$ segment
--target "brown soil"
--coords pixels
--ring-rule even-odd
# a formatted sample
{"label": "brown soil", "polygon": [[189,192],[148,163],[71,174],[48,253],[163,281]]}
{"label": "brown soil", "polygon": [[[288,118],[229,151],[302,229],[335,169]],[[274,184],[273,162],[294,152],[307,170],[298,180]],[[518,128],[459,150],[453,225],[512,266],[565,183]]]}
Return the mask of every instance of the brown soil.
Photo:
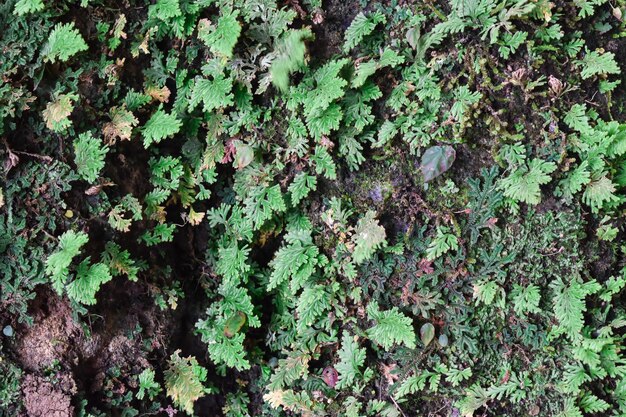
{"label": "brown soil", "polygon": [[40,311],[35,318],[33,326],[25,329],[18,341],[16,350],[20,363],[25,370],[37,372],[53,365],[55,360],[72,362],[73,347],[82,334],[81,330],[72,319],[72,312],[69,305],[51,293],[47,298],[45,306],[49,311]]}
{"label": "brown soil", "polygon": [[[17,328],[17,339],[12,349],[15,362],[26,372],[22,385],[23,396],[22,401],[28,417],[49,416],[71,416],[76,403],[75,394],[88,398],[90,405],[98,405],[103,399],[97,396],[104,392],[123,394],[136,386],[132,377],[150,366],[146,351],[160,350],[165,351],[163,330],[172,327],[170,321],[157,310],[151,299],[148,305],[135,291],[135,302],[113,297],[115,286],[103,290],[103,300],[96,308],[111,311],[101,321],[96,314],[83,319],[84,323],[77,322],[70,306],[51,291],[40,291],[31,308],[34,319],[32,327]],[[112,369],[118,370],[120,378],[111,378],[108,373]],[[147,348],[144,343],[146,339],[151,341]],[[143,310],[143,315],[139,315],[136,310]],[[141,326],[139,333],[136,326]]]}
{"label": "brown soil", "polygon": [[339,0],[331,0],[323,3],[323,20],[318,24],[313,24],[313,31],[315,35],[315,39],[309,46],[309,54],[318,62],[325,62],[334,55],[339,53],[344,41],[344,33],[351,23],[357,13],[365,10],[360,6],[358,1],[352,0],[343,1]]}
{"label": "brown soil", "polygon": [[24,405],[27,417],[70,417],[74,415],[74,408],[71,403],[72,395],[76,393],[76,388],[73,379],[68,375],[64,375],[58,378],[55,385],[41,377],[32,375],[27,375],[22,382],[22,388]]}

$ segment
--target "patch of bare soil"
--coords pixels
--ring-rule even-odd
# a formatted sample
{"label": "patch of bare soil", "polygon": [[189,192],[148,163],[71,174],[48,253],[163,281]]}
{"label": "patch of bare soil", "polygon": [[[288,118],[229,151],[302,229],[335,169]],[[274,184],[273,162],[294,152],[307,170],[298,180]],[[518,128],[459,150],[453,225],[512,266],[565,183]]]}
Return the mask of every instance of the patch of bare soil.
{"label": "patch of bare soil", "polygon": [[[168,321],[157,312],[153,302],[148,303],[116,302],[117,310],[113,310],[113,301],[105,297],[101,304],[111,313],[103,317],[96,325],[87,319],[83,325],[76,321],[70,305],[51,291],[41,291],[32,305],[34,325],[18,330],[16,340],[11,350],[15,360],[28,373],[22,383],[22,402],[26,411],[23,416],[31,417],[46,416],[57,417],[74,415],[73,406],[77,393],[79,398],[88,398],[90,405],[103,405],[104,398],[99,398],[99,393],[112,392],[122,395],[132,388],[136,388],[133,376],[151,366],[146,356],[150,350],[164,348],[161,344],[163,326],[169,326]],[[106,372],[111,369],[119,370],[121,378],[110,378]],[[149,349],[144,343],[146,338],[151,341]],[[144,314],[139,314],[136,310],[142,310]],[[84,326],[92,327],[88,332]]]}
{"label": "patch of bare soil", "polygon": [[328,1],[324,1],[323,8],[324,12],[320,19],[315,19],[313,29],[315,36],[315,41],[310,44],[310,55],[320,62],[324,62],[339,52],[344,41],[344,33],[358,12],[363,10],[358,1],[352,0],[332,0]]}
{"label": "patch of bare soil", "polygon": [[40,371],[52,365],[55,360],[64,360],[72,353],[75,342],[83,333],[73,320],[70,306],[55,295],[51,294],[48,298],[47,311],[43,311],[35,318],[33,327],[26,328],[20,336],[16,348],[17,356],[24,369],[31,371]]}
{"label": "patch of bare soil", "polygon": [[41,377],[33,375],[27,375],[22,382],[23,401],[27,417],[70,417],[74,415],[74,408],[71,403],[72,396],[76,391],[76,387],[72,377],[66,374],[59,376],[55,384]]}

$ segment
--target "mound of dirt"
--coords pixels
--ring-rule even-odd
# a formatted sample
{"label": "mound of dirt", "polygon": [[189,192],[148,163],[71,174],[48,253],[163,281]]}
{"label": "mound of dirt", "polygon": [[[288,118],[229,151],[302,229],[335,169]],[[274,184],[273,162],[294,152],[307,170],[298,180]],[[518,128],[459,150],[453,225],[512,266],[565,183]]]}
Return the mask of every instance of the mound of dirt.
{"label": "mound of dirt", "polygon": [[48,312],[40,312],[41,319],[35,321],[34,325],[26,329],[19,339],[16,351],[20,361],[25,370],[36,372],[52,365],[55,360],[63,360],[72,352],[75,342],[82,334],[80,327],[73,321],[71,309],[69,305],[55,296],[49,297]]}
{"label": "mound of dirt", "polygon": [[76,387],[71,376],[65,374],[58,377],[57,384],[53,385],[52,383],[41,377],[32,375],[27,375],[22,382],[22,388],[24,405],[27,417],[70,417],[74,415],[74,408],[71,404],[72,395],[76,393]]}
{"label": "mound of dirt", "polygon": [[[162,328],[156,324],[138,317],[132,310],[133,304],[121,303],[123,307],[116,316],[98,323],[92,323],[88,332],[75,320],[70,304],[50,291],[43,291],[38,296],[33,305],[34,325],[21,329],[12,348],[14,359],[28,373],[22,384],[23,402],[27,417],[45,416],[50,417],[74,415],[70,400],[78,391],[97,404],[99,398],[92,398],[91,394],[104,390],[122,394],[132,388],[136,388],[136,381],[130,376],[139,374],[142,370],[150,367],[143,344],[143,336],[153,335],[152,348],[157,348]],[[106,371],[113,368],[119,370],[124,378],[110,378]],[[139,307],[153,315],[157,315],[153,302],[151,307],[143,305]],[[133,335],[138,322],[144,323],[142,335]],[[165,319],[161,325],[167,326]],[[57,373],[50,377],[51,372]]]}

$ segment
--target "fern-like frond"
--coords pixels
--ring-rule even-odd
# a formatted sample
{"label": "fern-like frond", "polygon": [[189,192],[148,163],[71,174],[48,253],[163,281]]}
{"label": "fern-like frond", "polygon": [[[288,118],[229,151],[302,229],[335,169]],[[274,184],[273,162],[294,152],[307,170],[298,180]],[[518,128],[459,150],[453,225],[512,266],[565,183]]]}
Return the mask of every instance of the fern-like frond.
{"label": "fern-like frond", "polygon": [[43,10],[45,6],[42,0],[20,0],[15,3],[14,10],[14,14],[21,16],[27,14]]}
{"label": "fern-like frond", "polygon": [[90,132],[86,132],[79,135],[79,137],[74,143],[74,147],[75,161],[78,174],[86,181],[93,184],[99,176],[100,171],[104,168],[105,162],[104,160],[109,148],[103,144],[101,140],[94,138]]}
{"label": "fern-like frond", "polygon": [[71,301],[87,305],[92,305],[96,303],[96,295],[101,285],[111,280],[112,276],[108,266],[102,263],[98,263],[91,265],[88,257],[80,263],[76,271],[76,276],[74,280],[67,285],[67,294]]}
{"label": "fern-like frond", "polygon": [[198,24],[198,36],[210,49],[215,54],[227,58],[231,58],[233,54],[233,50],[241,32],[241,25],[237,19],[239,12],[236,10],[229,10],[225,9],[220,15],[217,21],[216,25],[212,25],[208,19],[202,19]]}
{"label": "fern-like frond", "polygon": [[86,51],[88,48],[80,33],[75,27],[74,23],[68,23],[64,24],[57,24],[49,35],[48,42],[44,48],[42,53],[45,59],[54,62],[58,60],[62,61],[66,61],[75,54],[82,51]]}
{"label": "fern-like frond", "polygon": [[369,319],[374,321],[375,325],[367,330],[367,334],[373,341],[381,346],[385,349],[391,349],[394,344],[403,344],[410,348],[415,348],[415,333],[413,328],[411,319],[403,314],[395,307],[390,310],[384,311],[380,311],[377,302],[373,301],[367,306],[367,312]]}
{"label": "fern-like frond", "polygon": [[548,183],[551,179],[550,174],[556,170],[556,164],[538,159],[533,159],[528,164],[521,167],[516,170],[509,176],[500,181],[500,187],[503,191],[504,195],[516,201],[524,202],[528,204],[535,205],[541,201],[541,191],[540,186]]}
{"label": "fern-like frond", "polygon": [[173,114],[169,114],[162,110],[162,104],[146,123],[142,130],[144,148],[148,148],[153,143],[158,143],[165,138],[170,137],[179,132],[182,125],[182,122]]}
{"label": "fern-like frond", "polygon": [[166,391],[167,395],[171,397],[175,405],[188,414],[193,414],[193,406],[195,401],[205,395],[205,388],[202,383],[206,381],[207,375],[207,370],[199,365],[195,357],[180,357],[180,350],[176,350],[170,357],[168,361],[168,366],[164,373]]}
{"label": "fern-like frond", "polygon": [[148,10],[148,16],[152,18],[156,18],[162,20],[167,20],[183,15],[179,4],[179,0],[156,0],[155,4],[151,5]]}
{"label": "fern-like frond", "polygon": [[301,172],[296,175],[289,187],[288,190],[291,194],[291,200],[294,205],[296,205],[310,193],[310,191],[315,190],[317,181],[316,177],[309,175],[305,172]]}
{"label": "fern-like frond", "polygon": [[339,375],[339,377],[336,385],[336,389],[341,389],[350,387],[355,381],[360,374],[360,370],[365,362],[366,356],[366,352],[364,348],[360,348],[356,338],[351,336],[346,332],[344,331],[342,338],[342,344],[341,348],[338,352],[338,355],[340,362],[334,366]]}
{"label": "fern-like frond", "polygon": [[352,240],[354,247],[352,257],[355,263],[359,264],[370,258],[374,254],[377,249],[386,245],[386,233],[384,228],[380,225],[375,217],[375,212],[370,210],[358,222]]}
{"label": "fern-like frond", "polygon": [[581,73],[582,79],[587,79],[595,75],[616,74],[620,73],[620,69],[615,59],[615,55],[611,52],[607,52],[601,53],[594,50],[586,53],[584,57],[579,63],[582,68]]}
{"label": "fern-like frond", "polygon": [[381,13],[377,12],[367,16],[360,12],[354,19],[348,28],[345,33],[345,41],[343,47],[344,52],[348,52],[364,39],[364,37],[372,33],[378,23],[385,22],[387,18]]}
{"label": "fern-like frond", "polygon": [[221,74],[216,74],[212,80],[201,78],[196,79],[194,86],[191,92],[191,96],[189,102],[189,107],[192,111],[201,101],[203,104],[203,111],[209,112],[232,105],[234,96],[231,92],[232,88],[232,80],[230,77],[226,78]]}
{"label": "fern-like frond", "polygon": [[76,232],[69,230],[60,236],[57,250],[46,259],[46,273],[52,277],[52,284],[57,293],[62,293],[63,287],[68,278],[69,268],[74,257],[78,255],[81,249],[88,241],[88,237],[86,233],[82,232]]}
{"label": "fern-like frond", "polygon": [[276,57],[272,62],[270,69],[270,74],[272,82],[280,91],[287,91],[289,84],[289,78],[290,74],[300,69],[304,66],[305,62],[306,49],[305,40],[312,38],[312,32],[308,29],[300,29],[296,30],[290,30],[282,36],[276,47]]}
{"label": "fern-like frond", "polygon": [[605,175],[600,178],[587,184],[587,185],[583,194],[583,200],[585,204],[589,205],[594,213],[596,213],[603,208],[605,204],[617,201],[620,199],[615,195],[616,188],[610,179]]}

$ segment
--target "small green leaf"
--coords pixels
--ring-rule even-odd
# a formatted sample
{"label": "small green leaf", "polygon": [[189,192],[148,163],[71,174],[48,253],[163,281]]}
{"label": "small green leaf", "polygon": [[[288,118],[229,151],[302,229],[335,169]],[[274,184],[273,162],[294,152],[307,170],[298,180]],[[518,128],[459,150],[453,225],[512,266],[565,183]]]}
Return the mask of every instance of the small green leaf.
{"label": "small green leaf", "polygon": [[456,152],[451,146],[445,145],[447,146],[433,146],[426,150],[422,157],[420,166],[425,182],[428,182],[439,176],[448,170],[454,162],[456,157]]}
{"label": "small green leaf", "polygon": [[375,217],[375,213],[371,210],[366,213],[364,217],[360,219],[356,227],[352,240],[354,245],[353,260],[356,264],[360,264],[371,257],[379,247],[384,247],[387,243],[385,229],[379,223]]}
{"label": "small green leaf", "polygon": [[370,339],[387,350],[391,349],[395,344],[402,344],[411,349],[415,349],[415,335],[411,318],[406,316],[395,307],[389,310],[381,311],[377,302],[373,301],[368,304],[367,309],[368,318],[377,324],[367,330],[367,334]]}
{"label": "small green leaf", "polygon": [[155,375],[154,370],[150,369],[144,369],[138,377],[139,389],[135,397],[140,400],[147,396],[148,398],[153,399],[161,391],[161,387],[158,383],[154,381]]}
{"label": "small green leaf", "polygon": [[253,161],[254,157],[254,149],[249,145],[241,141],[237,140],[233,142],[236,150],[235,158],[236,168],[241,169],[247,166]]}
{"label": "small green leaf", "polygon": [[408,30],[405,36],[406,40],[409,44],[413,50],[416,50],[418,45],[419,40],[421,36],[420,30],[416,27],[417,28],[412,28]]}
{"label": "small green leaf", "polygon": [[225,323],[224,330],[224,337],[231,338],[240,331],[246,322],[247,318],[246,314],[242,312],[238,311],[228,318]]}
{"label": "small green leaf", "polygon": [[428,346],[432,341],[434,339],[435,331],[434,325],[430,323],[426,323],[421,326],[420,331],[420,338],[422,342],[425,346]]}
{"label": "small green leaf", "polygon": [[195,109],[200,103],[203,103],[203,112],[209,112],[229,106],[233,104],[232,83],[232,78],[224,78],[223,74],[216,74],[212,80],[202,78],[198,78],[195,82],[191,94],[189,104],[191,110]]}
{"label": "small green leaf", "polygon": [[174,404],[181,410],[189,414],[193,414],[194,403],[206,394],[206,389],[203,384],[207,378],[207,370],[198,364],[197,360],[194,356],[184,357],[180,357],[180,350],[176,350],[170,357],[168,361],[168,367],[164,372],[164,378],[167,395],[172,399]]}
{"label": "small green leaf", "polygon": [[539,204],[541,200],[541,190],[540,186],[549,183],[551,180],[550,174],[556,170],[557,166],[554,162],[550,162],[535,158],[528,163],[515,170],[511,175],[501,180],[500,186],[504,191],[504,196],[512,199],[516,201],[521,201],[533,205]]}
{"label": "small green leaf", "polygon": [[357,45],[362,42],[363,38],[373,32],[377,24],[386,21],[386,17],[380,11],[366,16],[364,13],[359,13],[354,19],[350,25],[346,30],[345,35],[345,41],[343,47],[344,52],[348,52]]}

